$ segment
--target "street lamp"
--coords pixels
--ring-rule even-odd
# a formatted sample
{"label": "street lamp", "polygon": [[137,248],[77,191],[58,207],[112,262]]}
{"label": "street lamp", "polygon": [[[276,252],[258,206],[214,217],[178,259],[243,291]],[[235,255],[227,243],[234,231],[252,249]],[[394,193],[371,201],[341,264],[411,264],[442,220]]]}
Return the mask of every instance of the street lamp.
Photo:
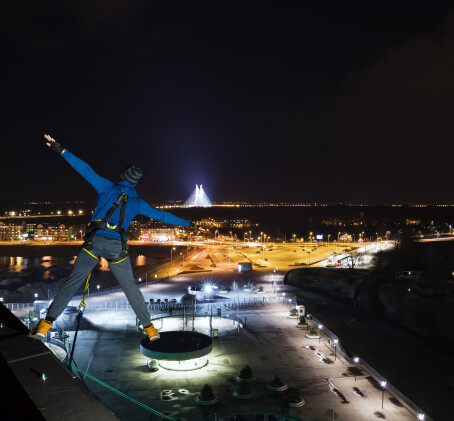
{"label": "street lamp", "polygon": [[38,293],[35,293],[34,296],[36,300],[38,297]]}
{"label": "street lamp", "polygon": [[338,339],[334,339],[334,342],[333,340],[334,344],[333,344],[335,351],[335,360],[336,362],[337,352],[337,346],[336,346],[338,342]]}
{"label": "street lamp", "polygon": [[320,324],[318,326],[320,332],[319,333],[319,344],[320,344],[322,332],[323,326],[324,325]]}
{"label": "street lamp", "polygon": [[283,303],[283,307],[284,305],[284,301],[285,293],[282,293],[283,298],[283,302],[282,300]]}
{"label": "street lamp", "polygon": [[417,417],[418,417],[418,420],[424,420],[425,416],[424,413],[420,412]]}
{"label": "street lamp", "polygon": [[357,357],[354,357],[353,359],[355,366],[354,375],[355,373],[355,383],[356,381],[357,371],[357,369],[358,371],[357,366],[359,362],[359,357],[355,356]]}
{"label": "street lamp", "polygon": [[380,384],[382,388],[382,410],[384,406],[384,393],[387,382],[384,380],[383,379],[380,383]]}
{"label": "street lamp", "polygon": [[171,249],[171,264],[173,260],[173,251],[177,250],[175,249],[177,248],[173,247]]}
{"label": "street lamp", "polygon": [[[99,284],[97,285],[98,297],[99,297],[100,284],[99,286]],[[139,277],[139,279],[140,279],[140,278]]]}

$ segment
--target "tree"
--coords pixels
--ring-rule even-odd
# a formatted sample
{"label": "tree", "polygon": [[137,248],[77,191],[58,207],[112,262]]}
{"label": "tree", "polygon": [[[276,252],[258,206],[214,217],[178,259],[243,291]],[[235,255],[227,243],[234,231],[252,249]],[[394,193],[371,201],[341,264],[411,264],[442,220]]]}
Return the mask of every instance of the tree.
{"label": "tree", "polygon": [[240,370],[239,377],[241,379],[248,380],[253,378],[253,373],[251,368],[247,365]]}
{"label": "tree", "polygon": [[207,384],[205,384],[201,390],[200,394],[199,396],[200,400],[207,401],[211,401],[215,399],[215,395],[213,389]]}
{"label": "tree", "polygon": [[239,285],[237,281],[235,279],[232,283],[232,289],[235,293],[236,292],[239,290]]}
{"label": "tree", "polygon": [[276,374],[272,381],[269,384],[274,387],[282,387],[286,384],[279,378],[280,377]]}

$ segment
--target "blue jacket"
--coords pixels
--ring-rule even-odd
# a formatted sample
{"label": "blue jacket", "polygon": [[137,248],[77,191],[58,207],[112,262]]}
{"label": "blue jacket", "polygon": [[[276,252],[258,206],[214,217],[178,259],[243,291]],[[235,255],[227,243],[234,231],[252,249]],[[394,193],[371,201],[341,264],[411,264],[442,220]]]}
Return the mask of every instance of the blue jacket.
{"label": "blue jacket", "polygon": [[[66,150],[61,154],[69,164],[84,178],[92,185],[98,194],[98,201],[93,215],[92,220],[101,220],[107,213],[117,199],[122,190],[128,197],[123,226],[126,231],[131,222],[136,215],[140,214],[165,223],[187,227],[190,223],[186,220],[178,217],[170,213],[162,211],[153,207],[138,197],[138,195],[132,183],[125,180],[121,180],[116,184],[100,176],[85,162]],[[100,230],[95,234],[120,239],[120,235],[117,231]],[[121,205],[114,213],[108,222],[115,224],[119,223]]]}

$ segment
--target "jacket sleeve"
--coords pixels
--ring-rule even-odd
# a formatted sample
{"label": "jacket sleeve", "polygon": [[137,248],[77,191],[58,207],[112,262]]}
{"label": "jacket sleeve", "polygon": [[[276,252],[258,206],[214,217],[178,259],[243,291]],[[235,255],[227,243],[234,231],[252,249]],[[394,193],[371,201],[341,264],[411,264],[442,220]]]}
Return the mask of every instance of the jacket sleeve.
{"label": "jacket sleeve", "polygon": [[190,225],[189,221],[178,217],[172,214],[158,209],[150,206],[149,204],[142,200],[140,200],[140,205],[139,214],[143,215],[158,221],[170,224],[188,227]]}
{"label": "jacket sleeve", "polygon": [[62,156],[81,176],[93,186],[95,190],[99,193],[108,189],[112,187],[115,184],[99,175],[85,162],[77,157],[67,150],[63,150]]}

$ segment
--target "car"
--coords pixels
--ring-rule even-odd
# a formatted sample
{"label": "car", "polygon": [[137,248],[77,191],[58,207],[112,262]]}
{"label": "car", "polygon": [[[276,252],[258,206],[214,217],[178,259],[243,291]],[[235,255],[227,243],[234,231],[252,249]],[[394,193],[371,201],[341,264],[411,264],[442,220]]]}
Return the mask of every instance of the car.
{"label": "car", "polygon": [[154,299],[152,298],[150,298],[149,301],[150,304],[153,304],[154,303]]}
{"label": "car", "polygon": [[173,300],[172,298],[170,302],[173,303],[177,303],[177,301],[174,297]]}

